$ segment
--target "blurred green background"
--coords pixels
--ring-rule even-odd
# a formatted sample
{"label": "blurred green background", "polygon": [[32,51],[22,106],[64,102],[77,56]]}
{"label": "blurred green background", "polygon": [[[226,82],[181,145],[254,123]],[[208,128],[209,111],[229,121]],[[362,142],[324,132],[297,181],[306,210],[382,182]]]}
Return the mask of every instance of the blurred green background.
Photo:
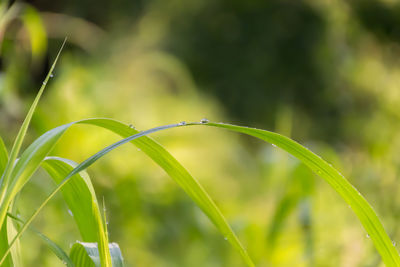
{"label": "blurred green background", "polygon": [[[293,138],[320,155],[339,169],[375,208],[392,240],[400,242],[400,193],[398,182],[400,167],[400,3],[392,0],[301,0],[297,1],[283,0],[167,0],[76,0],[64,1],[36,0],[21,2],[0,0],[0,132],[9,147],[65,36],[70,38],[37,112],[27,141],[32,141],[47,130],[70,121],[91,117],[110,117],[131,124],[142,130],[158,125],[183,121],[198,121],[203,118],[272,130]],[[157,133],[153,137],[167,148],[209,191],[258,266],[381,266],[380,258],[357,219],[342,199],[324,182],[296,160],[278,149],[249,138],[206,127],[188,127]],[[119,244],[128,266],[243,266],[241,259],[203,214],[166,174],[143,154],[127,145],[88,169],[99,197],[105,199],[109,221],[110,240]],[[53,154],[80,162],[101,148],[117,140],[117,136],[89,127],[79,126],[70,131],[57,146]],[[35,226],[66,249],[80,236],[62,198],[58,195],[35,222]],[[21,239],[26,266],[63,266],[60,262],[34,234],[28,233]],[[55,184],[40,170],[21,195],[23,217],[40,204]]]}

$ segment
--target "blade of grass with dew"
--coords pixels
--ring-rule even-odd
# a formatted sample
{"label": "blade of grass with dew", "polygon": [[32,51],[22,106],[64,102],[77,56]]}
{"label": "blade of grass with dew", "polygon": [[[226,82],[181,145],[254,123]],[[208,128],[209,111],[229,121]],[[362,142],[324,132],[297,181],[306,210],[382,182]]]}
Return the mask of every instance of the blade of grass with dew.
{"label": "blade of grass with dew", "polygon": [[[71,248],[70,257],[75,264],[80,267],[101,267],[98,249],[97,248],[97,243],[76,242]],[[109,243],[109,249],[113,259],[112,264],[113,267],[123,267],[124,265],[123,260],[119,246],[115,243]]]}
{"label": "blade of grass with dew", "polygon": [[[108,246],[109,242],[108,224],[106,214],[106,209],[104,195],[103,197],[103,204],[102,202],[103,212],[101,218],[102,222],[102,226],[103,226],[102,232],[104,233],[104,247],[99,248],[99,252],[100,254],[102,250],[107,249],[107,252],[111,254]],[[110,256],[110,261],[111,259],[111,255]],[[113,264],[110,265],[113,266]]]}
{"label": "blade of grass with dew", "polygon": [[[248,254],[231,228],[223,215],[214,202],[197,180],[170,154],[164,148],[151,138],[144,136],[143,138],[131,140],[132,143],[151,158],[155,162],[179,185],[210,219],[221,233],[241,255],[245,263],[249,266],[254,266],[254,265]],[[127,125],[112,119],[90,119],[86,120],[83,120],[79,123],[91,124],[105,128],[123,137],[127,137],[138,132]],[[184,124],[179,124],[176,126],[184,126]]]}
{"label": "blade of grass with dew", "polygon": [[[61,192],[76,223],[80,232],[83,242],[94,242],[99,244],[101,258],[101,262],[103,266],[112,264],[112,260],[108,248],[108,237],[103,220],[102,220],[99,206],[94,189],[89,176],[85,170],[72,177],[70,181],[62,188]],[[58,157],[46,157],[41,166],[46,170],[53,179],[56,184],[60,183],[78,164],[70,160]]]}
{"label": "blade of grass with dew", "polygon": [[14,168],[14,164],[17,158],[29,125],[35,110],[42,94],[51,76],[66,41],[65,39],[51,67],[49,72],[46,77],[37,95],[30,108],[18,133],[10,153],[9,159],[6,166],[1,178],[0,183],[0,225],[4,222],[6,215],[7,210],[11,200],[4,201],[7,193],[7,191],[9,186],[12,181],[11,176]]}
{"label": "blade of grass with dew", "polygon": [[[15,166],[11,177],[13,182],[10,186],[8,193],[5,197],[5,202],[10,203],[27,182],[40,165],[49,152],[51,151],[56,143],[70,126],[76,124],[77,122],[66,124],[55,128],[47,132],[34,141],[22,154]],[[85,169],[105,154],[117,147],[125,143],[129,142],[129,140],[122,140],[106,148],[82,163],[73,171],[77,171],[70,175],[73,175]],[[131,138],[137,138],[149,133],[172,127],[180,126],[177,124],[157,127],[141,133]],[[6,256],[9,252],[14,240],[18,240],[19,234],[10,242],[10,245],[5,254]],[[107,267],[109,262],[104,258],[103,266]],[[60,185],[56,190],[57,192],[60,188]],[[102,252],[100,256],[105,256]],[[40,211],[42,206],[38,207]],[[1,259],[0,264],[4,261]],[[66,184],[63,181],[62,185]],[[72,176],[68,176],[69,179]],[[30,223],[28,219],[27,223]],[[49,200],[48,198],[45,203]],[[24,229],[24,227],[20,230]]]}
{"label": "blade of grass with dew", "polygon": [[[74,263],[72,261],[65,251],[58,245],[44,234],[37,230],[33,227],[28,228],[44,241],[44,242],[53,252],[67,267],[75,267]],[[7,213],[7,216],[17,222],[24,224],[24,221],[10,213]]]}
{"label": "blade of grass with dew", "polygon": [[[18,189],[14,193],[18,192],[27,181],[34,171],[54,145],[49,145],[49,143],[55,143],[67,129],[72,125],[76,123],[82,123],[96,125],[110,130],[122,136],[130,136],[107,147],[81,163],[65,178],[26,222],[19,233],[10,244],[11,245],[19,238],[26,228],[53,196],[64,186],[71,176],[85,169],[110,151],[126,143],[131,141],[151,158],[171,176],[178,184],[196,203],[216,226],[217,228],[240,254],[245,262],[248,266],[254,266],[249,256],[215,204],[206,192],[196,180],[180,165],[178,161],[174,158],[160,145],[145,135],[166,129],[184,126],[181,124],[174,124],[157,127],[141,132],[139,132],[122,123],[109,119],[88,119],[60,126],[49,131],[37,139],[23,154],[17,164],[19,164],[17,174],[24,177],[18,185]],[[13,178],[19,181],[22,178]],[[25,170],[30,170],[27,174]],[[27,156],[23,155],[27,152]],[[136,138],[143,137],[139,139]]]}
{"label": "blade of grass with dew", "polygon": [[320,157],[298,143],[286,137],[279,134],[259,129],[244,127],[221,123],[190,123],[186,125],[201,125],[222,128],[252,136],[273,144],[289,153],[300,160],[319,176],[326,180],[331,187],[343,198],[355,213],[373,242],[375,247],[381,256],[384,263],[388,266],[400,266],[400,257],[390,238],[384,228],[378,217],[370,205],[357,189],[350,184],[343,175]]}

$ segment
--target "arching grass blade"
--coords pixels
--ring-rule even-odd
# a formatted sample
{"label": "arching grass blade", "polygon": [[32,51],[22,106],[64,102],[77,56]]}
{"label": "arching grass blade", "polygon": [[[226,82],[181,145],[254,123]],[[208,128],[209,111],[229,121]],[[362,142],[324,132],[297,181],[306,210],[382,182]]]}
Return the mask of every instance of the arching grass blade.
{"label": "arching grass blade", "polygon": [[203,125],[227,129],[233,131],[249,135],[260,139],[277,146],[286,151],[300,160],[319,176],[323,178],[347,203],[355,213],[373,242],[375,247],[381,256],[384,263],[388,266],[400,266],[400,258],[398,253],[392,242],[375,212],[367,201],[356,188],[351,185],[345,177],[328,163],[318,156],[300,144],[286,137],[279,134],[263,130],[220,123],[192,123],[186,125]]}
{"label": "arching grass blade", "polygon": [[[94,189],[89,176],[86,171],[82,171],[74,175],[66,185],[62,188],[61,192],[76,223],[80,232],[83,242],[94,242],[99,244],[99,259],[103,266],[111,266],[112,262],[111,256],[108,247],[108,238],[105,225],[102,220],[101,213]],[[44,168],[58,185],[78,164],[70,160],[58,157],[46,157],[42,164]]]}
{"label": "arching grass blade", "polygon": [[[34,213],[27,221],[18,234],[11,243],[11,245],[18,239],[32,221],[46,204],[69,180],[69,178],[85,169],[112,150],[126,143],[131,141],[164,169],[182,188],[196,203],[206,214],[224,236],[240,254],[248,266],[254,266],[249,256],[219,210],[203,188],[199,184],[167,151],[154,141],[144,135],[159,131],[184,125],[180,124],[174,124],[158,127],[142,132],[138,132],[128,126],[113,120],[105,119],[90,119],[73,123],[58,127],[48,132],[37,139],[27,150],[31,150],[33,154],[41,148],[46,147],[47,153],[51,150],[52,146],[47,143],[47,140],[51,140],[51,144],[56,139],[60,138],[67,128],[76,123],[83,123],[96,125],[113,131],[122,136],[130,136],[109,146],[95,154],[77,166],[69,174],[57,187]],[[43,159],[45,153],[42,152],[40,157],[36,158],[28,157],[24,159],[24,165],[31,170],[36,169]],[[32,173],[23,175],[24,179],[19,185],[24,185]],[[23,157],[20,158],[19,165]],[[18,186],[19,190],[23,186]],[[139,139],[136,138],[143,137]]]}
{"label": "arching grass blade", "polygon": [[9,159],[6,165],[5,169],[2,173],[2,176],[0,182],[0,226],[4,221],[6,216],[6,212],[11,200],[5,200],[7,192],[11,182],[12,182],[11,177],[14,168],[14,164],[17,158],[31,120],[34,112],[41,97],[46,86],[46,85],[50,78],[67,39],[65,39],[51,67],[49,72],[46,77],[39,91],[28,112],[14,142],[13,146],[10,153]]}

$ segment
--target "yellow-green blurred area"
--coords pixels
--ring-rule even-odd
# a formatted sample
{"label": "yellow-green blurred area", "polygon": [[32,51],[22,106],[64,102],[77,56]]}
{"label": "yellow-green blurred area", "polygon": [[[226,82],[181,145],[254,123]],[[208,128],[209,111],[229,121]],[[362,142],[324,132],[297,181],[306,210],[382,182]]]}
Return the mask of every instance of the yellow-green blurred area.
{"label": "yellow-green blurred area", "polygon": [[[116,119],[143,130],[156,126],[183,121],[198,121],[203,118],[271,130],[293,138],[321,156],[342,172],[373,206],[393,241],[400,241],[400,155],[400,3],[390,0],[302,0],[298,1],[282,0],[171,0],[63,1],[37,0],[18,2],[0,0],[0,133],[9,147],[64,38],[68,36],[67,45],[36,113],[24,147],[49,129],[76,120],[93,117],[106,117]],[[152,135],[196,177],[215,201],[246,248],[257,266],[382,266],[380,258],[355,215],[332,188],[295,159],[279,149],[246,137],[207,127],[185,127],[165,131]],[[119,244],[127,266],[245,266],[240,257],[201,211],[163,171],[140,151],[128,144],[102,159],[89,169],[99,200],[106,203],[110,240]],[[119,140],[117,136],[90,126],[75,126],[59,142],[52,154],[80,162],[107,145]],[[34,222],[34,226],[67,250],[80,236],[62,196],[58,195]],[[56,185],[40,170],[20,194],[20,218],[27,218]],[[41,240],[29,230],[21,239],[25,266],[64,266]]]}

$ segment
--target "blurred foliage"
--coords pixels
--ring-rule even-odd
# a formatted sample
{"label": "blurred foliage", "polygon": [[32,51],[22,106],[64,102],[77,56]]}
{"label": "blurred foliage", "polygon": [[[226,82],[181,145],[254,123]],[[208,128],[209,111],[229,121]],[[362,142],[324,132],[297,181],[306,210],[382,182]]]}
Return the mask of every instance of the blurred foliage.
{"label": "blurred foliage", "polygon": [[[197,121],[204,117],[214,121],[229,121],[276,131],[295,138],[323,156],[346,175],[373,205],[394,240],[400,241],[398,225],[400,211],[398,179],[400,168],[400,133],[399,128],[400,100],[399,4],[389,0],[370,1],[318,0],[226,1],[175,0],[129,1],[68,1],[32,0],[28,9],[41,14],[27,22],[19,15],[7,26],[1,46],[0,103],[0,131],[9,144],[29,101],[39,87],[48,64],[64,35],[73,36],[36,115],[30,138],[34,138],[48,129],[70,121],[90,117],[110,117],[132,124],[140,129],[182,120]],[[154,135],[208,189],[259,266],[378,266],[380,260],[355,217],[335,193],[295,160],[274,148],[213,129],[184,128]],[[128,147],[119,150],[90,169],[98,193],[105,196],[109,214],[111,241],[118,242],[129,266],[241,266],[241,261],[206,218],[164,173],[138,151]],[[115,140],[115,136],[86,127],[69,131],[54,153],[78,162]],[[66,247],[79,237],[60,197],[38,219],[36,227]],[[27,266],[58,266],[57,259],[29,233],[22,241],[23,248],[34,244],[39,249],[25,253]],[[34,182],[28,185],[22,198],[27,210],[37,206],[53,185],[40,172]],[[35,49],[30,38],[42,38],[42,34],[30,33],[42,24],[50,40],[47,55],[36,61],[33,56]],[[47,46],[38,46],[42,54]]]}

